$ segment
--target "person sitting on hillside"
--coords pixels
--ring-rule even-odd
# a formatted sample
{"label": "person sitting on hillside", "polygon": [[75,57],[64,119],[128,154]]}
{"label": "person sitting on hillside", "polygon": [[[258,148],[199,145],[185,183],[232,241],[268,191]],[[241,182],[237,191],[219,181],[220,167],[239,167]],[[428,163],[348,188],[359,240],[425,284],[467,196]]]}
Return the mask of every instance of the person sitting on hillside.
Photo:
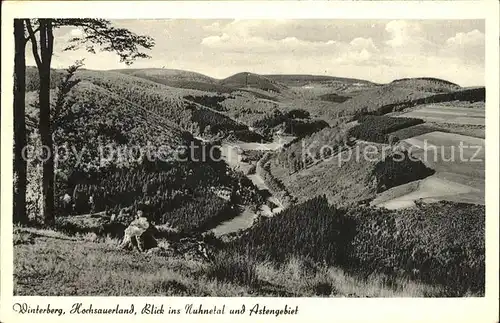
{"label": "person sitting on hillside", "polygon": [[148,249],[153,248],[157,246],[157,242],[154,236],[158,231],[154,225],[150,223],[149,219],[145,216],[142,210],[138,210],[136,217],[131,223],[125,230],[123,240],[119,248],[128,249],[136,247],[141,252]]}
{"label": "person sitting on hillside", "polygon": [[66,214],[66,215],[70,215],[72,212],[73,207],[72,200],[71,196],[67,193],[65,193],[65,194],[62,198],[63,207]]}

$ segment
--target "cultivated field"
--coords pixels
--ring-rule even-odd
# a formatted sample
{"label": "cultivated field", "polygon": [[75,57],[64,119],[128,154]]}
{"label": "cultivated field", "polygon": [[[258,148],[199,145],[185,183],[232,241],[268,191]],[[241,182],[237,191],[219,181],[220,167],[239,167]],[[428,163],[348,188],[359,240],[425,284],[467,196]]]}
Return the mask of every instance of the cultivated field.
{"label": "cultivated field", "polygon": [[404,117],[419,118],[430,122],[449,123],[467,125],[485,125],[485,108],[475,108],[459,107],[447,106],[440,104],[430,104],[428,105],[423,105],[409,112],[397,116]]}
{"label": "cultivated field", "polygon": [[430,202],[442,200],[480,204],[484,204],[485,176],[485,143],[484,139],[436,131],[403,140],[402,144],[410,150],[414,156],[420,159],[437,172],[434,175],[410,185],[395,187],[378,195],[372,204],[392,209],[406,207],[414,205],[414,201],[420,199]]}

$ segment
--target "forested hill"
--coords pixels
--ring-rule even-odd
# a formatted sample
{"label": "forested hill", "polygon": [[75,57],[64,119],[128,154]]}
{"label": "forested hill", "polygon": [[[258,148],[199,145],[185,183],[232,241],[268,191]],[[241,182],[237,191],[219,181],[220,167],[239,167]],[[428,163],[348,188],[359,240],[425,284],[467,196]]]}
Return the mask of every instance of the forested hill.
{"label": "forested hill", "polygon": [[[154,114],[167,121],[174,127],[194,133],[204,132],[207,128],[216,133],[220,131],[242,130],[247,128],[224,114],[197,102],[193,102],[186,98],[213,94],[207,92],[190,89],[184,89],[172,87],[142,78],[111,71],[97,71],[81,69],[76,73],[75,78],[79,79],[84,83],[91,84],[106,92],[112,97],[117,97],[129,104]],[[38,87],[37,71],[33,68],[27,68],[27,91],[36,91]],[[63,70],[52,70],[51,88],[56,88],[65,73]],[[86,98],[80,97],[80,93],[76,90],[76,102]],[[85,96],[91,95],[90,91],[86,91]]]}

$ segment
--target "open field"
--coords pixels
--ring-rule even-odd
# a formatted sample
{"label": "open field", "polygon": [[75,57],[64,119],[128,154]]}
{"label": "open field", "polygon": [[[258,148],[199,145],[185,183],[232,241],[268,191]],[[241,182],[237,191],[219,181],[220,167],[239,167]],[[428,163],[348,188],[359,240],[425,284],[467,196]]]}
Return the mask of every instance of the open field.
{"label": "open field", "polygon": [[454,133],[456,134],[468,136],[485,139],[485,126],[479,125],[468,125],[445,123],[441,123],[425,122],[425,123],[413,126],[395,131],[389,134],[391,136],[400,140],[402,140],[410,138],[424,134],[436,131]]}
{"label": "open field", "polygon": [[[413,155],[422,160],[437,173],[410,186],[395,187],[378,195],[372,204],[393,209],[414,205],[414,201],[420,199],[424,201],[433,202],[439,200],[444,200],[480,204],[484,204],[485,176],[485,143],[484,139],[436,131],[403,140],[403,145],[412,151]],[[465,147],[460,148],[461,144]]]}
{"label": "open field", "polygon": [[485,109],[477,108],[454,107],[446,106],[439,104],[422,105],[413,111],[398,115],[398,117],[406,117],[419,118],[431,122],[449,123],[471,125],[485,125]]}

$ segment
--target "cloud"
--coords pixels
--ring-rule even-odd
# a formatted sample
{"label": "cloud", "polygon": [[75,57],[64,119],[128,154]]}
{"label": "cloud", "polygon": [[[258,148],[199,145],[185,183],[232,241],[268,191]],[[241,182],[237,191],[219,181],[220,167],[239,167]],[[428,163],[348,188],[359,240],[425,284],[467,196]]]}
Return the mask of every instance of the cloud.
{"label": "cloud", "polygon": [[412,21],[394,20],[386,24],[385,30],[389,35],[390,38],[384,43],[395,51],[393,53],[411,53],[415,55],[421,54],[426,55],[433,55],[438,49],[438,45],[428,39],[426,34],[421,24],[417,21]]}
{"label": "cloud", "polygon": [[[163,66],[196,71],[217,77],[224,77],[242,71],[250,71],[258,73],[295,73],[316,74],[364,78],[379,82],[388,82],[395,78],[421,76],[440,77],[464,85],[484,84],[484,25],[481,21],[407,20],[283,20],[233,20],[172,19],[168,20],[117,20],[112,23],[140,34],[151,35],[157,42],[151,53],[152,59],[139,59],[132,67],[139,68]],[[89,54],[83,49],[70,52],[61,52],[69,39],[78,35],[80,30],[73,28],[61,28],[56,31],[55,54],[52,65],[59,68],[68,66],[78,59],[85,58],[86,69],[103,69],[124,68],[116,54],[104,52]],[[27,45],[28,64],[33,64],[30,51]]]}
{"label": "cloud", "polygon": [[390,46],[396,48],[403,47],[409,44],[414,43],[415,38],[421,38],[420,36],[422,31],[421,27],[418,23],[405,21],[401,20],[390,21],[386,26],[385,29],[390,35],[392,37],[386,43]]}
{"label": "cloud", "polygon": [[201,44],[207,46],[212,47],[216,47],[222,44],[226,43],[230,40],[230,36],[227,34],[225,33],[220,36],[209,36],[202,39]]}
{"label": "cloud", "polygon": [[475,29],[475,30],[465,33],[462,32],[458,33],[453,37],[447,38],[446,44],[451,47],[471,47],[484,46],[485,42],[485,37],[484,33],[480,32],[479,30]]}
{"label": "cloud", "polygon": [[218,22],[214,22],[209,25],[206,25],[202,27],[205,30],[211,32],[216,32],[220,31],[221,27],[220,23]]}
{"label": "cloud", "polygon": [[471,31],[456,33],[456,35],[447,39],[445,43],[445,46],[442,50],[442,55],[446,55],[450,57],[454,57],[460,60],[466,64],[479,64],[484,67],[485,45],[485,34],[476,29]]}
{"label": "cloud", "polygon": [[378,49],[375,45],[372,38],[366,38],[358,37],[354,39],[349,43],[352,49],[359,50],[366,50],[372,52],[376,52],[379,50]]}
{"label": "cloud", "polygon": [[283,54],[292,53],[313,53],[319,55],[338,49],[340,45],[338,42],[332,40],[315,42],[302,40],[295,37],[288,37],[276,40],[272,39],[266,39],[262,37],[249,35],[243,36],[240,34],[232,34],[224,33],[220,35],[214,35],[206,37],[201,40],[201,45],[214,50],[223,51],[227,53],[239,53],[243,52],[265,54],[279,53]]}

